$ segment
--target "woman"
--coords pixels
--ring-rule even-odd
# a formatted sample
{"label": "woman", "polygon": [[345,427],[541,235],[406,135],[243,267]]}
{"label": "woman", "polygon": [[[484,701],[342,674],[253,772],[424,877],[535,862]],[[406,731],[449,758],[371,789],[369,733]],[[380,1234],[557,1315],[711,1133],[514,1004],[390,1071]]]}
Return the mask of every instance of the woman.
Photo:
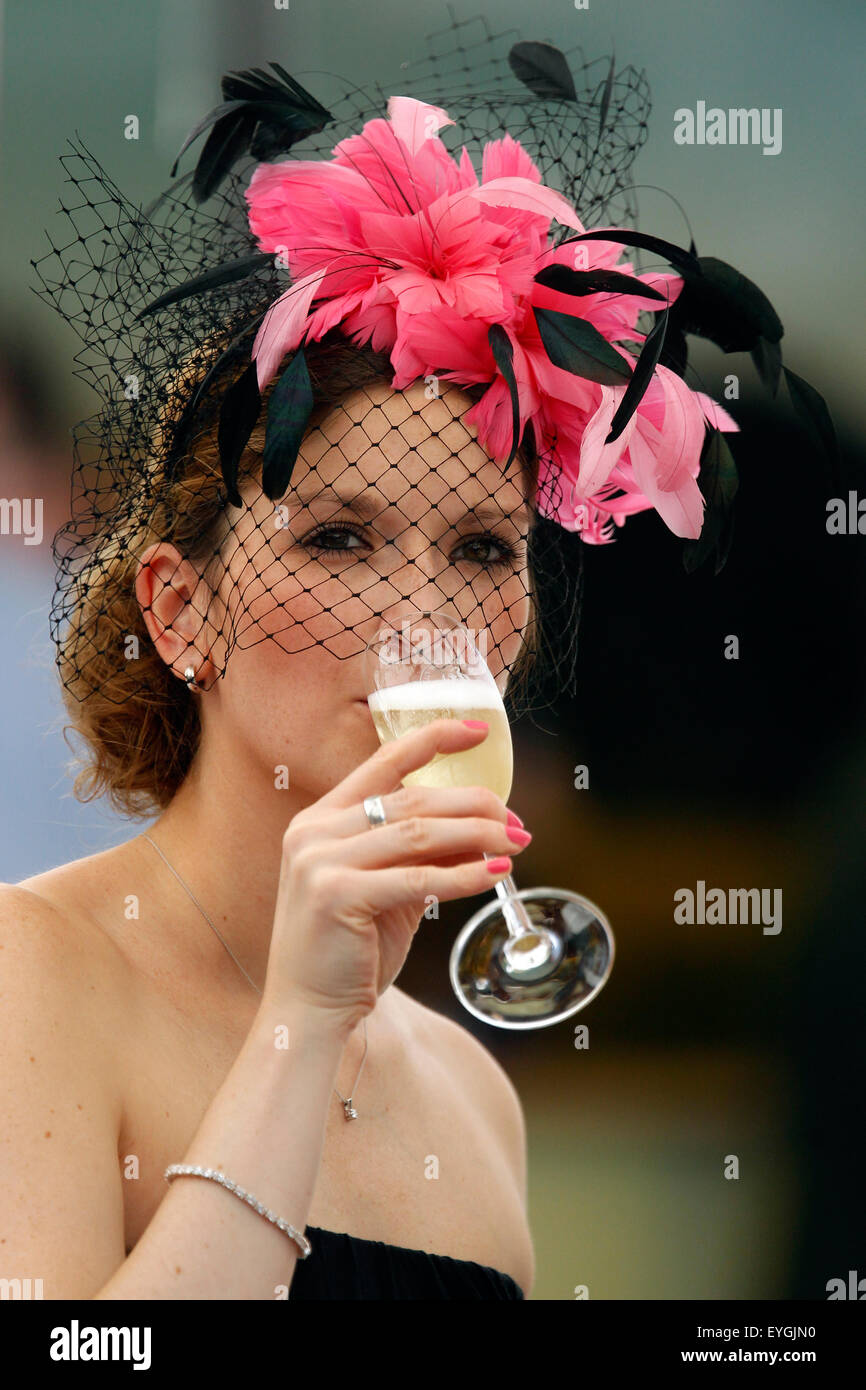
{"label": "woman", "polygon": [[[201,581],[168,539],[142,551],[134,587],[157,660],[173,670],[164,699],[198,700],[202,736],[188,772],[145,837],[2,889],[4,1037],[14,1061],[4,1079],[4,1103],[16,1140],[4,1164],[3,1192],[21,1195],[4,1213],[4,1271],[39,1269],[47,1298],[267,1298],[293,1285],[296,1245],[209,1182],[163,1182],[171,1162],[218,1167],[308,1234],[315,1252],[304,1278],[326,1283],[332,1297],[528,1296],[534,1263],[525,1207],[525,1143],[520,1103],[501,1067],[465,1030],[408,997],[395,984],[431,893],[442,901],[488,891],[494,879],[482,854],[514,855],[528,839],[496,795],[483,789],[401,788],[401,776],[439,752],[472,747],[485,732],[447,719],[380,749],[366,702],[362,657],[340,661],[320,645],[290,654],[273,639],[236,650],[222,679],[198,697],[183,689],[182,673],[201,642],[192,599]],[[283,569],[270,594],[290,632],[322,584],[346,571],[346,549],[363,548],[368,576],[398,539],[406,559],[387,581],[406,596],[386,612],[391,620],[421,603],[436,609],[511,554],[506,585],[488,586],[491,634],[504,652],[516,652],[529,619],[525,523],[513,519],[525,496],[481,450],[459,418],[473,402],[456,387],[425,403],[423,386],[392,393],[369,353],[370,381],[329,408],[302,444],[286,525],[262,543],[274,511],[253,474],[243,484],[245,526],[228,531],[219,601],[255,589],[269,566]],[[107,688],[103,710],[90,706],[94,761],[115,791],[159,794],[165,748],[137,749],[136,711],[111,705]],[[350,481],[343,452],[321,446],[345,422],[360,423],[380,441],[357,458],[355,479],[380,498],[376,524],[319,500],[303,506],[304,482]],[[388,464],[397,432],[385,414],[403,399],[424,434],[424,408],[464,437],[441,465],[424,464],[422,447]],[[407,488],[429,493],[435,483],[451,508],[424,531],[405,522]],[[245,979],[158,851],[188,884],[254,986]],[[474,523],[474,506],[495,496],[505,515],[498,528]],[[372,835],[361,803],[381,794],[388,824]],[[317,1229],[353,1236],[354,1263],[335,1239],[320,1249]],[[347,1125],[338,1093],[355,1103],[359,1122]],[[208,684],[207,662],[195,655],[197,683]],[[465,621],[477,628],[487,621],[482,604]],[[289,767],[288,787],[275,788],[277,766]],[[129,679],[120,648],[114,681]],[[95,730],[111,718],[115,745]],[[278,1048],[274,1030],[284,1028],[290,1045]],[[523,601],[503,608],[509,586]]]}
{"label": "woman", "polygon": [[[659,332],[685,279],[615,264],[634,232],[586,233],[576,211],[508,132],[483,146],[480,177],[465,147],[457,160],[438,132],[455,123],[443,108],[397,95],[358,131],[357,89],[347,89],[345,134],[328,161],[269,161],[335,120],[280,67],[224,77],[223,100],[189,139],[213,126],[186,194],[173,185],[146,217],[125,203],[84,147],[63,161],[81,199],[64,210],[75,229],[45,296],[82,334],[84,371],[104,393],[95,464],[81,451],[53,618],[67,705],[91,752],[81,785],[134,813],[160,812],[150,835],[1,890],[0,981],[8,1069],[2,1083],[12,1142],[3,1149],[4,1271],[41,1270],[47,1298],[523,1298],[532,1290],[523,1118],[514,1089],[483,1046],[395,986],[427,904],[485,893],[529,838],[502,800],[482,788],[404,790],[402,779],[437,756],[481,743],[486,730],[443,719],[379,749],[367,705],[362,652],[380,625],[420,608],[443,609],[483,636],[501,693],[511,692],[535,644],[533,567],[542,519],[599,545],[631,514],[652,508],[703,556],[725,547],[733,465],[720,440],[735,421],[683,381],[686,326],[724,341],[725,321],[758,293],[729,268],[672,328],[671,366],[662,362]],[[588,174],[585,145],[546,139],[593,110],[606,142],[590,169],[613,195],[625,189],[642,81],[633,69],[578,93],[564,56],[546,44],[514,44],[507,57],[523,95],[496,89],[478,105],[476,136],[511,103],[522,108],[521,140],[537,139],[539,163],[583,194]],[[726,468],[705,545],[699,472],[706,438],[714,440],[709,470]],[[651,238],[694,283],[721,266]],[[231,168],[246,150],[262,161],[243,192]],[[642,309],[663,314],[651,335],[635,329]],[[197,212],[229,180],[215,214]],[[761,360],[779,370],[777,338]],[[615,342],[642,342],[637,360]]]}

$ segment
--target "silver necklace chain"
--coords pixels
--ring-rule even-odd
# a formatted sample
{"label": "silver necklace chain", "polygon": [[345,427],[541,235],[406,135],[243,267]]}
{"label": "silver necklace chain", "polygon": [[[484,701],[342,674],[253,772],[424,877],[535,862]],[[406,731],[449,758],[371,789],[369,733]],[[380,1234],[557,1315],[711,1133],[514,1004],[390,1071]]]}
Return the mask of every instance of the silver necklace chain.
{"label": "silver necklace chain", "polygon": [[[262,992],[249,975],[219,931],[188,885],[171,863],[161,849],[148,834],[142,831],[142,838],[148,841],[160,856],[167,867],[177,880],[208,923],[229,955],[255,991],[261,996]],[[366,1018],[363,1022],[365,1042],[364,1052],[356,1081],[352,1093],[348,1098],[344,1098],[337,1089],[333,1088],[343,1105],[345,1117],[348,1121],[357,1118],[358,1114],[353,1105],[353,1096],[359,1084],[367,1053],[367,1033]]]}

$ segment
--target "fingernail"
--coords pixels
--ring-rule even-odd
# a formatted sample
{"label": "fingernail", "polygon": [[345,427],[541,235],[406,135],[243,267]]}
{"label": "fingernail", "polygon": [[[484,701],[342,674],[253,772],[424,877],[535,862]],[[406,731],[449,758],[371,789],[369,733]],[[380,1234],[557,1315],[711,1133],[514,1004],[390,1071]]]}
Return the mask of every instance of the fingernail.
{"label": "fingernail", "polygon": [[486,721],[467,719],[462,721],[466,726],[475,729],[487,729],[490,727]]}
{"label": "fingernail", "polygon": [[515,827],[509,827],[507,830],[507,836],[512,842],[522,847],[528,844],[532,838],[531,832]]}
{"label": "fingernail", "polygon": [[490,873],[501,873],[509,871],[511,867],[511,860],[508,856],[504,856],[493,859],[487,860],[487,868]]}
{"label": "fingernail", "polygon": [[525,824],[512,810],[508,809],[507,812],[507,824],[511,826],[517,826],[521,827]]}

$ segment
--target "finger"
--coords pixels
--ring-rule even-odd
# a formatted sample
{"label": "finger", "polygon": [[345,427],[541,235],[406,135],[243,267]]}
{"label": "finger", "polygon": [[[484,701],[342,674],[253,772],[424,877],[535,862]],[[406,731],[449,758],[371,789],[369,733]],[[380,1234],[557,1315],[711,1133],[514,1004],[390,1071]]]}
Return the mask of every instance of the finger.
{"label": "finger", "polygon": [[415,864],[369,871],[349,870],[341,878],[346,900],[351,902],[353,911],[364,910],[372,917],[390,908],[417,902],[431,896],[442,902],[489,892],[491,886],[511,871],[512,861],[510,857],[499,861],[506,866],[494,872],[490,871],[485,860],[479,859],[451,868]]}
{"label": "finger", "polygon": [[[382,797],[387,825],[418,816],[437,817],[477,816],[507,824],[509,812],[507,806],[495,792],[483,786],[449,787],[430,787],[415,785],[400,788]],[[298,822],[296,839],[299,846],[309,839],[319,838],[323,833],[329,838],[341,838],[365,833],[374,828],[377,832],[386,827],[371,827],[361,803],[331,811],[322,817],[317,813],[314,819]]]}
{"label": "finger", "polygon": [[367,797],[396,791],[406,775],[425,766],[439,753],[452,753],[475,747],[487,736],[488,728],[469,728],[461,719],[444,719],[435,720],[396,739],[388,741],[329,792],[319,799],[319,806],[346,807],[362,801]]}
{"label": "finger", "polygon": [[341,866],[371,870],[388,867],[398,863],[428,864],[435,859],[457,854],[473,854],[476,859],[485,854],[495,856],[519,853],[523,846],[510,837],[514,832],[502,822],[479,817],[440,818],[434,817],[412,817],[376,829],[375,833],[363,833],[339,841],[339,862]]}

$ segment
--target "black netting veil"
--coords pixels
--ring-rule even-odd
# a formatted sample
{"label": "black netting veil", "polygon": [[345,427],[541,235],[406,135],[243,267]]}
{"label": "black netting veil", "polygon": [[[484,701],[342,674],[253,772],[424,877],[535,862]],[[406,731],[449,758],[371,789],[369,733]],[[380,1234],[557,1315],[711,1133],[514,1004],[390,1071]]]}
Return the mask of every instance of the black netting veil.
{"label": "black netting veil", "polygon": [[[50,621],[63,683],[81,701],[97,690],[121,703],[132,685],[111,680],[120,653],[133,669],[141,643],[153,639],[141,615],[178,636],[167,661],[176,677],[192,666],[202,690],[223,676],[233,650],[270,639],[291,655],[317,645],[341,660],[360,655],[378,622],[418,608],[442,610],[486,635],[489,668],[516,711],[531,700],[505,684],[533,650],[563,690],[572,684],[581,593],[581,538],[545,518],[557,504],[555,470],[543,470],[530,428],[510,468],[489,458],[466,419],[481,390],[429,375],[395,392],[387,354],[349,341],[336,329],[305,348],[315,406],[285,495],[275,504],[263,492],[264,413],[239,467],[240,509],[227,497],[217,445],[221,401],[249,365],[253,338],[268,309],[290,284],[286,268],[259,253],[243,197],[256,161],[244,157],[206,203],[192,197],[192,174],[181,175],[148,209],[130,202],[77,136],[61,159],[66,176],[60,210],[65,232],[37,262],[38,294],[74,326],[81,340],[75,372],[99,394],[100,409],[74,429],[71,518],[54,539],[57,580]],[[646,136],[650,102],[644,75],[627,66],[613,76],[609,58],[586,61],[578,48],[567,55],[578,98],[567,103],[531,92],[514,77],[506,58],[516,34],[491,35],[484,19],[453,23],[427,40],[426,54],[383,83],[360,88],[327,75],[297,74],[327,102],[334,121],[304,140],[292,157],[327,160],[336,143],[385,111],[390,94],[401,93],[444,108],[454,121],[440,136],[456,158],[463,144],[479,170],[483,143],[507,133],[524,145],[546,184],[564,194],[587,226],[635,222],[630,166]],[[153,299],[220,265],[260,255],[253,272],[140,317]]]}

